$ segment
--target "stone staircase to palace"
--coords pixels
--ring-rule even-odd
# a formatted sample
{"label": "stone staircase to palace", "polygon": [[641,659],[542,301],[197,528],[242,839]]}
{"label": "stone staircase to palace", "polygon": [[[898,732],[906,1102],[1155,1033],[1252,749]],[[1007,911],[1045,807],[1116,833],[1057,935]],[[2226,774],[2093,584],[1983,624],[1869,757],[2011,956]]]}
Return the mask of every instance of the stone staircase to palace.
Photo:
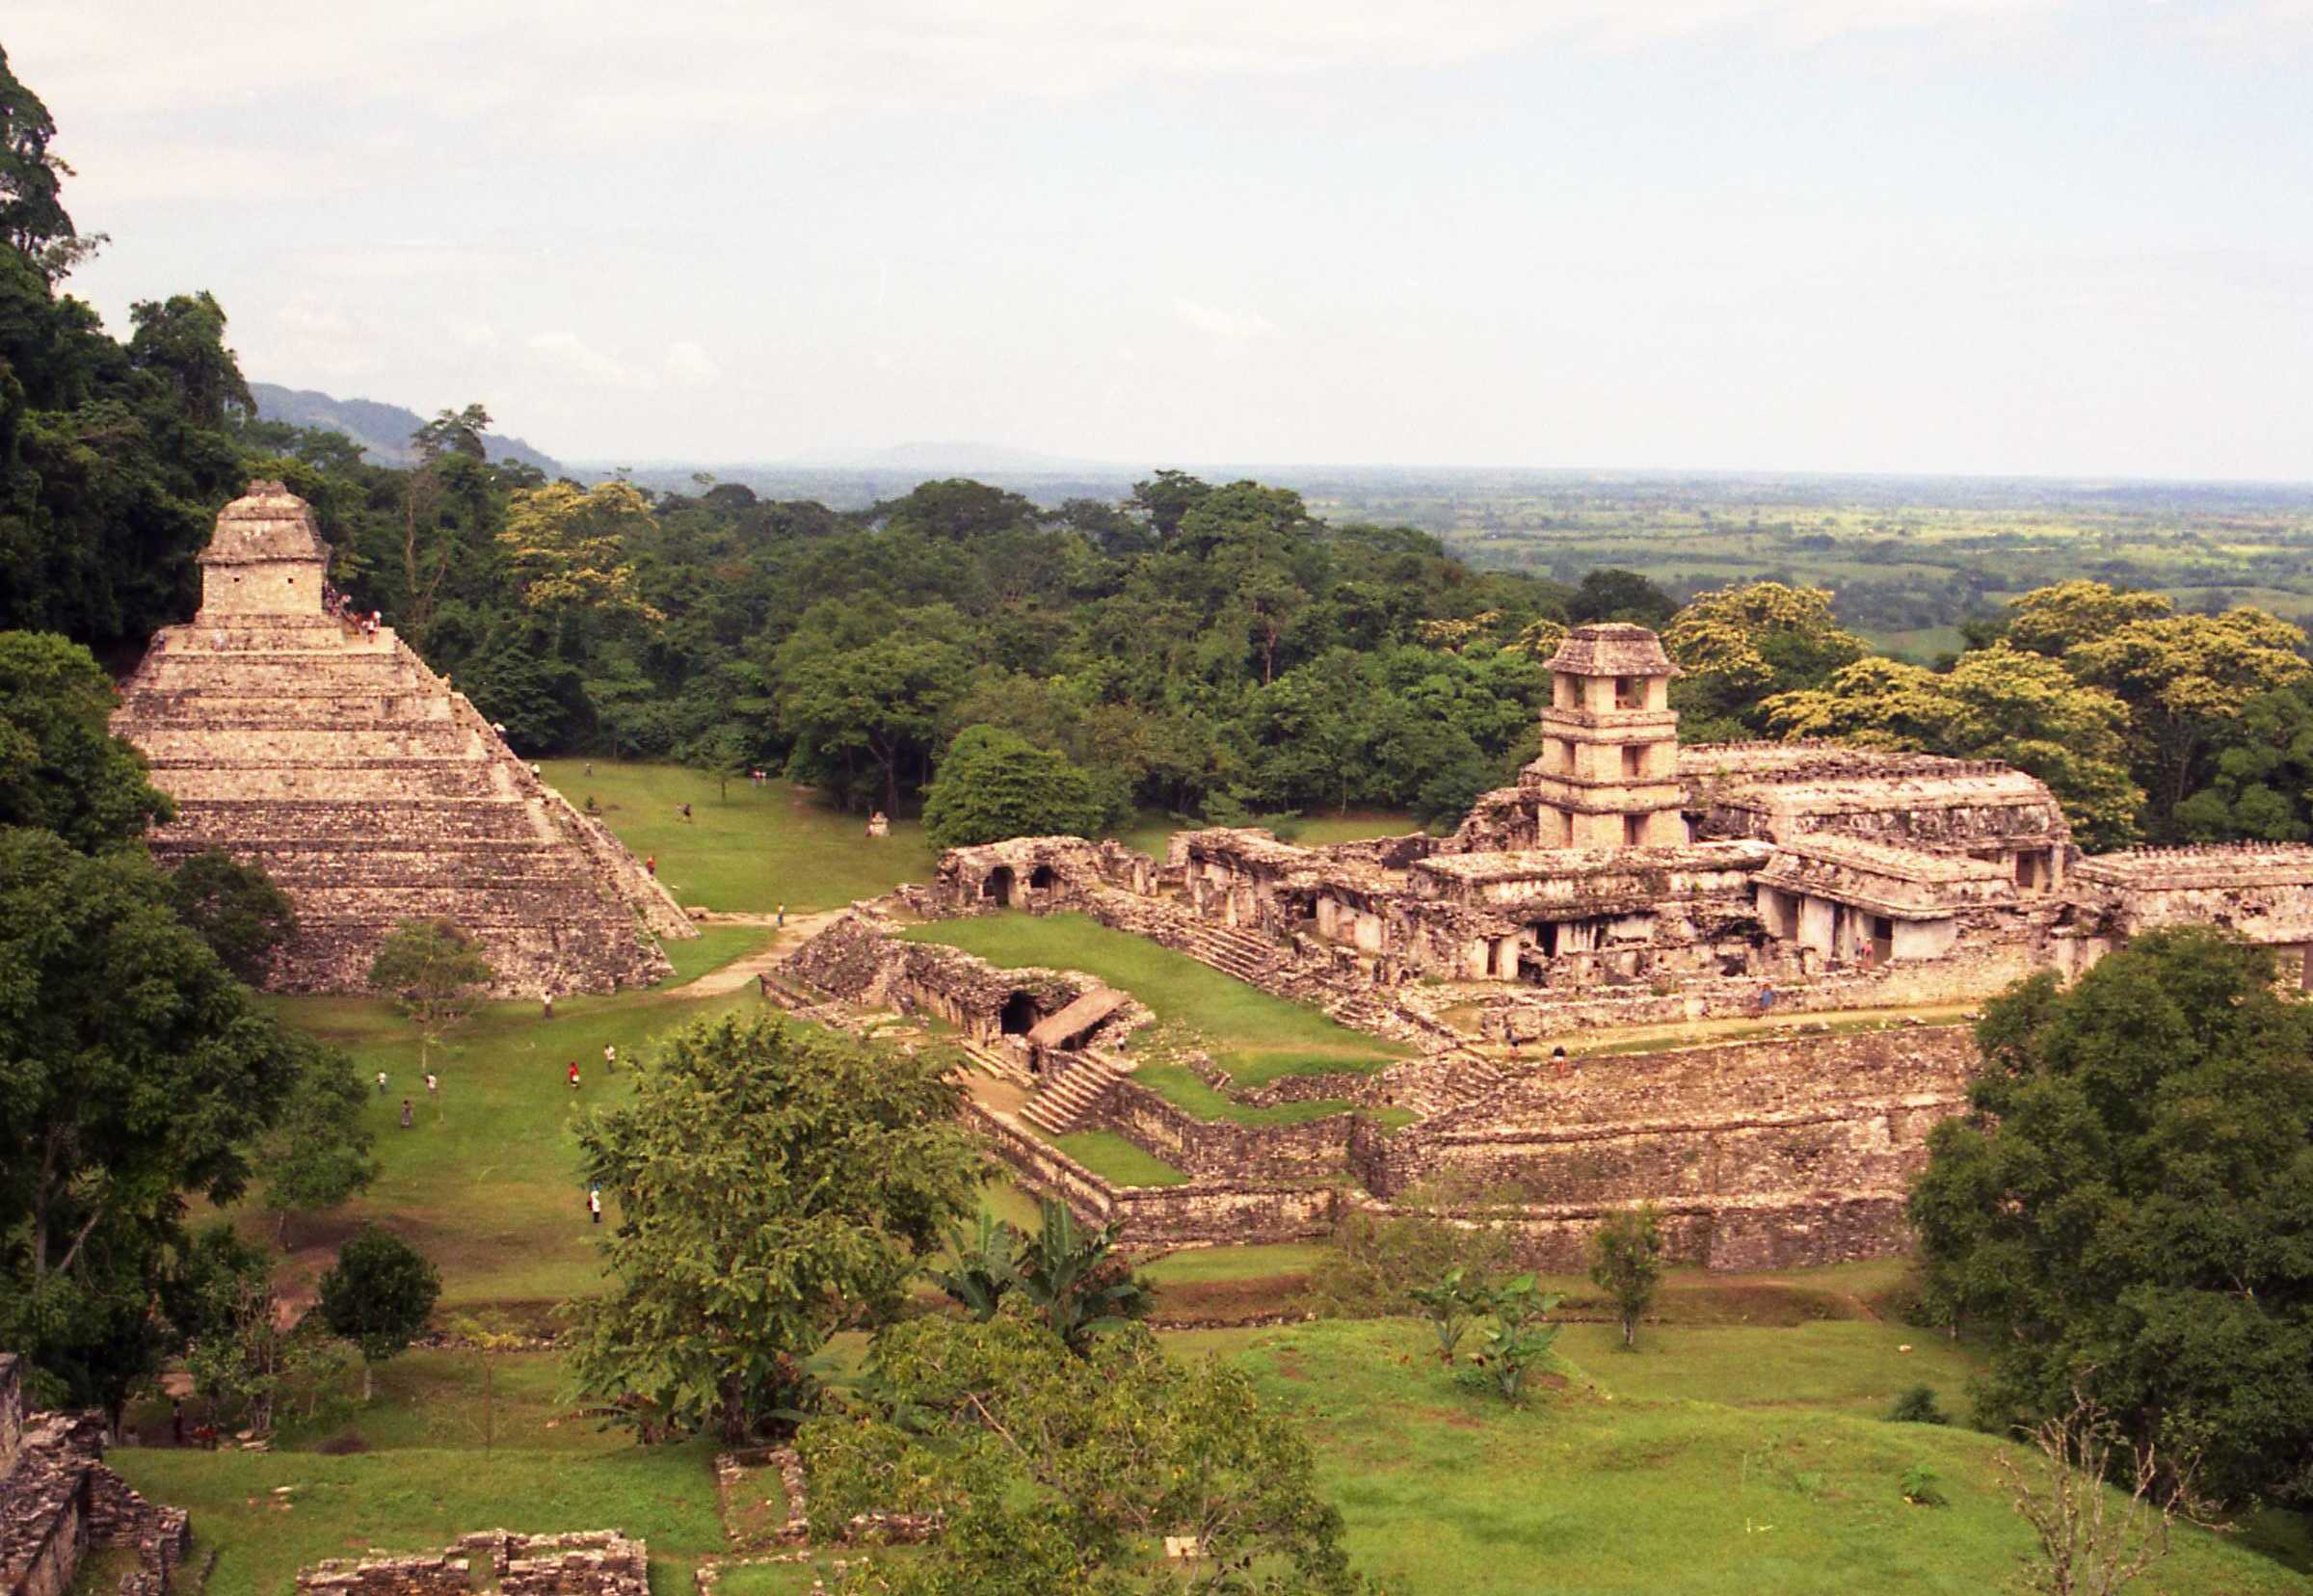
{"label": "stone staircase to palace", "polygon": [[1200,922],[1192,926],[1183,951],[1227,973],[1253,984],[1276,966],[1279,950],[1276,945],[1263,937],[1227,926]]}
{"label": "stone staircase to palace", "polygon": [[1078,1128],[1102,1099],[1129,1072],[1114,1062],[1094,1053],[1081,1053],[1064,1071],[1044,1077],[1037,1091],[1022,1108],[1022,1118],[1050,1134],[1064,1134]]}

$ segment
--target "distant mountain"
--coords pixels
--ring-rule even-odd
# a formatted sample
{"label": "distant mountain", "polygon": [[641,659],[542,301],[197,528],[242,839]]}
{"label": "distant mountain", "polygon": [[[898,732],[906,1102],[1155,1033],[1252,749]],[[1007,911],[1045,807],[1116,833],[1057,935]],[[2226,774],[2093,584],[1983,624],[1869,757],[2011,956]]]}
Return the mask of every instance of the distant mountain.
{"label": "distant mountain", "polygon": [[[299,390],[265,383],[249,384],[261,419],[339,432],[361,445],[366,459],[381,466],[410,466],[417,461],[409,439],[426,418],[403,407],[366,399],[339,399],[315,390]],[[522,440],[492,433],[483,436],[490,460],[513,460],[533,466],[551,477],[566,474],[561,464]]]}

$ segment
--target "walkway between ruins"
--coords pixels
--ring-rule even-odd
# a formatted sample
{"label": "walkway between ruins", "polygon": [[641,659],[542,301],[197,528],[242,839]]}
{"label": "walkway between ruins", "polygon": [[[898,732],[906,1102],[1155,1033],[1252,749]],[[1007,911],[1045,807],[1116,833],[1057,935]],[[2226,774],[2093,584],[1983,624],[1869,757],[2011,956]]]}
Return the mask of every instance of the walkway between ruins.
{"label": "walkway between ruins", "polygon": [[[762,972],[772,968],[800,943],[811,938],[848,910],[839,908],[809,914],[788,915],[779,936],[760,949],[709,971],[689,982],[664,990],[686,998],[719,996],[752,987]],[[776,914],[714,913],[700,919],[701,924],[778,926]]]}

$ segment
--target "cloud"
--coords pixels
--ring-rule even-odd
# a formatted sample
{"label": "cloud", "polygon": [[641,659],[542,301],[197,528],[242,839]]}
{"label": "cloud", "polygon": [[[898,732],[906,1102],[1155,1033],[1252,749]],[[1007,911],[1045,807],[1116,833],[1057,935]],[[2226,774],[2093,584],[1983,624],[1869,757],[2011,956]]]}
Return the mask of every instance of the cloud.
{"label": "cloud", "polygon": [[[1137,83],[1299,76],[1372,66],[1436,66],[1541,43],[1619,52],[1713,36],[1803,49],[1848,35],[1914,32],[1980,36],[2087,9],[2086,0],[1175,0],[1161,8],[1088,5],[1073,0],[789,0],[776,7],[678,0],[640,8],[625,0],[504,0],[487,7],[438,0],[346,0],[319,9],[303,0],[221,0],[203,7],[154,7],[136,0],[17,0],[8,41],[17,71],[77,125],[115,116],[140,116],[158,133],[173,113],[301,99],[336,109],[390,105],[412,120],[500,123],[546,140],[625,141],[636,126],[773,130],[848,114],[955,109],[1026,97],[1083,98]],[[2284,19],[2308,0],[2239,0],[2227,13]]]}
{"label": "cloud", "polygon": [[535,333],[526,340],[527,347],[565,374],[602,386],[637,386],[637,375],[623,362],[598,350],[574,333],[566,330]]}
{"label": "cloud", "polygon": [[667,350],[662,368],[666,382],[678,386],[701,386],[712,383],[720,374],[720,368],[696,341],[683,340],[673,343]]}
{"label": "cloud", "polygon": [[1173,306],[1176,317],[1185,325],[1200,332],[1230,339],[1247,339],[1268,335],[1278,331],[1274,322],[1258,312],[1218,308],[1183,298],[1176,298]]}

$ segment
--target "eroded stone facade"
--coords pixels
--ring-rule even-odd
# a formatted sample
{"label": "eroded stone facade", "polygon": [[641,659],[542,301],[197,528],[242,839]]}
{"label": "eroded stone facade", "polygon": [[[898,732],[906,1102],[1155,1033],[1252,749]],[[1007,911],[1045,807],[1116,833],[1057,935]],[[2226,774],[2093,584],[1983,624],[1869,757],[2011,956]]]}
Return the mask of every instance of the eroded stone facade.
{"label": "eroded stone facade", "polygon": [[25,1413],[19,1359],[0,1352],[0,1596],[65,1596],[90,1550],[126,1549],[137,1554],[137,1566],[120,1578],[120,1596],[163,1596],[191,1543],[190,1520],[183,1510],[151,1504],[101,1461],[106,1437],[102,1416],[95,1413]]}
{"label": "eroded stone facade", "polygon": [[296,905],[300,934],[279,953],[267,984],[283,991],[360,991],[379,941],[404,919],[444,917],[480,940],[508,996],[606,990],[656,980],[671,970],[656,941],[698,934],[676,901],[599,823],[578,812],[521,761],[467,701],[386,627],[346,616],[325,597],[329,553],[305,504],[277,483],[260,482],[223,511],[202,560],[203,604],[192,623],[161,629],[125,687],[113,729],[142,750],[177,813],[148,839],[163,865],[213,847],[263,865]]}

